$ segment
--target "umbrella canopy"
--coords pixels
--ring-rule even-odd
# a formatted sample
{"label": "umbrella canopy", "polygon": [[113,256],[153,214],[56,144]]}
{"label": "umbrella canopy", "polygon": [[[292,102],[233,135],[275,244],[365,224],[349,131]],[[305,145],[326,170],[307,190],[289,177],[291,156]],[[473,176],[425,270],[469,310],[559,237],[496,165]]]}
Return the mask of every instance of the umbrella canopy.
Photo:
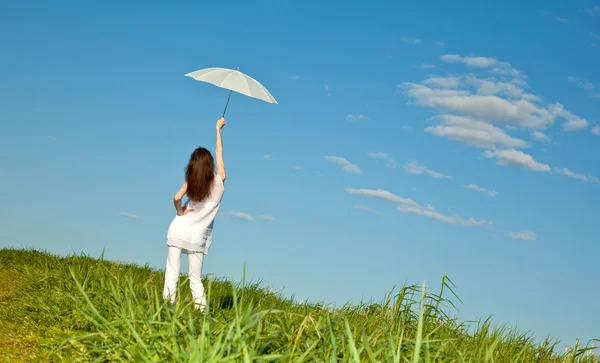
{"label": "umbrella canopy", "polygon": [[[251,77],[242,73],[238,70],[234,70],[222,68],[207,68],[184,74],[187,76],[199,81],[207,82],[216,86],[240,93],[250,97],[260,99],[269,103],[278,104],[274,97],[270,94],[268,90],[257,81]],[[226,111],[231,95],[231,91],[224,110]]]}

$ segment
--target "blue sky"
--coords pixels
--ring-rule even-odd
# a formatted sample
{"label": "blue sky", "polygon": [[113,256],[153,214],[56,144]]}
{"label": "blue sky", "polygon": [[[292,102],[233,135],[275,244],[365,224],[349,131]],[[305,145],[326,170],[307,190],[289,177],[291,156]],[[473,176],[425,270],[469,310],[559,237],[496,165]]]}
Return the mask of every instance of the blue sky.
{"label": "blue sky", "polygon": [[600,72],[600,2],[529,1],[426,3],[356,2],[337,5],[314,1],[258,1],[253,2],[193,4],[95,2],[62,2],[60,7],[46,2],[3,2],[0,6],[0,127],[0,247],[34,247],[61,254],[81,251],[97,257],[104,249],[108,258],[162,267],[166,258],[165,233],[175,212],[171,201],[183,178],[183,169],[191,151],[201,145],[214,149],[214,123],[221,114],[228,92],[183,76],[188,72],[207,67],[239,68],[266,86],[280,104],[274,105],[239,95],[232,96],[223,140],[228,177],[223,204],[204,272],[239,278],[246,263],[248,279],[261,279],[297,298],[339,303],[382,298],[394,286],[425,281],[436,289],[447,270],[463,302],[459,314],[464,320],[493,315],[495,322],[562,339],[566,343],[600,337],[597,219],[600,214]]}

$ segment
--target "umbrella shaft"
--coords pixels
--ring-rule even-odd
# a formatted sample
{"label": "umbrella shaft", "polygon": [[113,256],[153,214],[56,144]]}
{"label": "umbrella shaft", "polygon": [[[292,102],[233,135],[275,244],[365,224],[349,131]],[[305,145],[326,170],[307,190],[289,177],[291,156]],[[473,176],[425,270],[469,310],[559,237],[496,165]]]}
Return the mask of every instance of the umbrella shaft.
{"label": "umbrella shaft", "polygon": [[226,103],[224,111],[222,117],[224,118],[229,102],[233,91],[231,90],[227,100],[227,103]]}

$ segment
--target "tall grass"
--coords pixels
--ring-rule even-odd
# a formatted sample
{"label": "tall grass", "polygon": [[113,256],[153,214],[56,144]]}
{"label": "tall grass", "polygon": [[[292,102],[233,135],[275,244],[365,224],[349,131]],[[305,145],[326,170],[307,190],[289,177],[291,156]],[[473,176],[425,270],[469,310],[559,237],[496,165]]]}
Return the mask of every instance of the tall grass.
{"label": "tall grass", "polygon": [[442,277],[440,294],[431,293],[424,286],[406,285],[386,296],[381,303],[336,308],[319,304],[298,303],[283,297],[258,283],[246,284],[211,278],[204,281],[208,299],[208,311],[201,313],[194,309],[186,277],[181,278],[177,304],[171,305],[161,299],[163,273],[151,268],[105,261],[84,256],[71,256],[63,258],[39,251],[6,249],[0,251],[0,276],[13,276],[17,282],[8,296],[1,295],[0,322],[27,331],[37,344],[35,359],[42,361],[118,362],[123,361],[150,362],[409,362],[599,362],[591,346],[582,347],[577,343],[565,352],[548,339],[542,344],[536,344],[533,336],[520,333],[506,327],[493,327],[489,318],[471,326],[453,317],[456,310],[454,303],[458,301],[452,281],[446,276]]}

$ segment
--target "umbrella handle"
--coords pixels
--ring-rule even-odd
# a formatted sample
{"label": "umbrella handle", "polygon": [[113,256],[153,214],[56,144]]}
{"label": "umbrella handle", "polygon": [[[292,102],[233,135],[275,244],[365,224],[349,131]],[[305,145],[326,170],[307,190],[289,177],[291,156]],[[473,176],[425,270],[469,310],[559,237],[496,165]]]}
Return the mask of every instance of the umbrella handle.
{"label": "umbrella handle", "polygon": [[227,102],[225,106],[225,107],[222,117],[224,118],[229,102],[230,101],[231,95],[233,91],[231,90],[230,89],[230,93],[228,97]]}

